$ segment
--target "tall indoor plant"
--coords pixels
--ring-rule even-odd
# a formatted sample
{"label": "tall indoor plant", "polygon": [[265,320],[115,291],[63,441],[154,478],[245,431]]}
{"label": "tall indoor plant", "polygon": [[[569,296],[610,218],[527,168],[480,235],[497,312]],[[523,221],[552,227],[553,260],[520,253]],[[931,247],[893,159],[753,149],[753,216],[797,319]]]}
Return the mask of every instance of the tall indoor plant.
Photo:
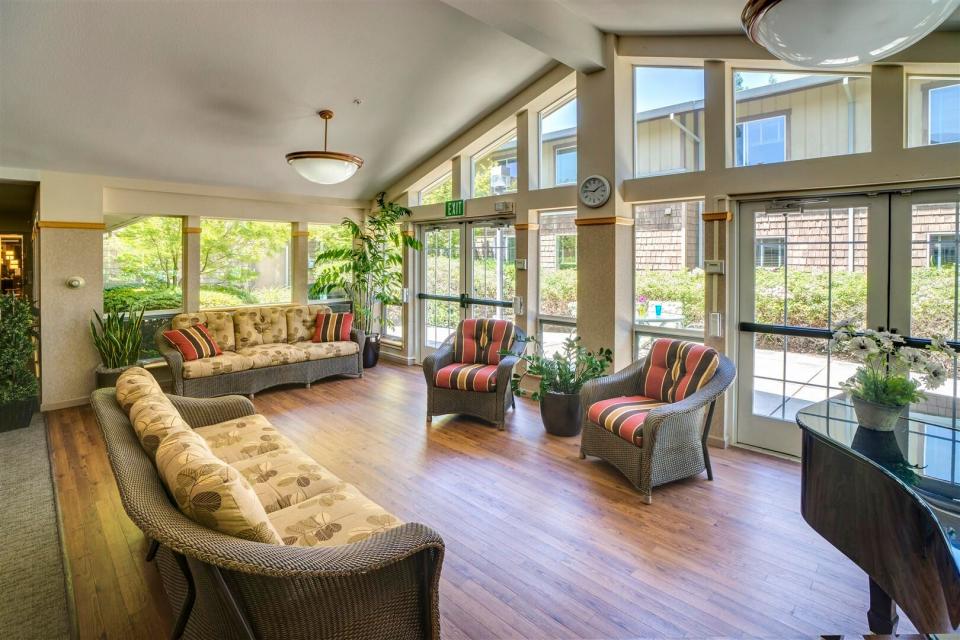
{"label": "tall indoor plant", "polygon": [[28,426],[36,408],[39,389],[35,361],[36,310],[28,300],[11,294],[0,295],[0,432]]}
{"label": "tall indoor plant", "polygon": [[[866,428],[884,431],[894,430],[900,416],[909,404],[924,399],[921,382],[929,389],[939,388],[947,377],[947,368],[944,361],[957,355],[942,337],[936,335],[925,348],[909,347],[902,336],[888,331],[859,330],[849,323],[843,323],[833,336],[832,349],[836,352],[850,355],[862,363],[851,378],[841,383],[841,387],[850,394],[858,423]],[[921,373],[921,380],[910,377],[912,371]]]}
{"label": "tall indoor plant", "polygon": [[[587,381],[603,376],[612,362],[612,350],[600,349],[596,353],[588,351],[581,343],[581,338],[577,336],[565,339],[562,350],[550,356],[544,356],[542,345],[536,337],[531,337],[527,340],[534,344],[534,353],[521,355],[520,359],[527,364],[526,374],[540,377],[539,389],[531,394],[531,398],[539,401],[541,415],[545,430],[552,435],[573,436],[579,434],[582,424],[583,410],[580,399],[580,390]],[[512,378],[511,385],[514,392],[519,394],[522,375],[515,373]]]}
{"label": "tall indoor plant", "polygon": [[142,308],[123,311],[114,311],[106,313],[102,316],[94,310],[94,317],[90,322],[91,334],[102,363],[96,368],[96,380],[97,388],[115,386],[116,381],[124,370],[138,363],[142,344],[142,330],[144,311]]}
{"label": "tall indoor plant", "polygon": [[404,218],[412,215],[410,209],[386,200],[385,191],[377,195],[377,210],[371,213],[363,224],[345,218],[341,223],[348,231],[352,240],[352,247],[326,249],[317,254],[316,261],[321,267],[311,290],[312,295],[327,294],[335,290],[344,290],[352,301],[355,326],[368,334],[364,352],[364,367],[374,367],[379,357],[380,333],[376,331],[375,314],[378,306],[401,304],[403,248],[419,250],[421,245],[415,238],[402,232],[400,224]]}

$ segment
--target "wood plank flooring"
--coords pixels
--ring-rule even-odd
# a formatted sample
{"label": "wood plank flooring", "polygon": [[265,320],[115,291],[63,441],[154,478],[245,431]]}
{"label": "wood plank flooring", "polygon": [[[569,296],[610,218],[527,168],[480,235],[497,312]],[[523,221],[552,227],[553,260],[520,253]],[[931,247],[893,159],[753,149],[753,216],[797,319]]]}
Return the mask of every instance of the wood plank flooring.
{"label": "wood plank flooring", "polygon": [[[310,389],[287,387],[257,394],[255,404],[276,426],[322,464],[404,520],[424,522],[440,532],[447,545],[441,588],[442,629],[444,638],[815,637],[821,634],[866,634],[867,582],[861,571],[806,526],[799,514],[799,464],[737,449],[711,450],[716,481],[708,483],[703,476],[655,489],[653,505],[645,506],[624,478],[600,460],[578,460],[578,439],[546,436],[535,404],[521,399],[504,432],[470,418],[449,416],[424,424],[425,391],[421,369],[382,364],[358,379],[320,381]],[[53,466],[61,508],[67,560],[81,638],[164,638],[172,622],[154,566],[144,563],[145,539],[123,513],[93,414],[88,407],[56,411],[47,415]],[[914,630],[901,615],[901,633]]]}

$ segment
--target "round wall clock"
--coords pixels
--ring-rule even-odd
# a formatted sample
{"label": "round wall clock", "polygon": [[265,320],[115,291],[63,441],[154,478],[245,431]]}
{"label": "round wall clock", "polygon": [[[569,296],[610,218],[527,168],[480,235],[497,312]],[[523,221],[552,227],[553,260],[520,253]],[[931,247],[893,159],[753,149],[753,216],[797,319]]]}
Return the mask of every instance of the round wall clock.
{"label": "round wall clock", "polygon": [[611,193],[611,187],[609,181],[601,175],[591,175],[584,179],[580,184],[578,193],[580,201],[585,205],[592,208],[596,208],[602,206],[609,200]]}

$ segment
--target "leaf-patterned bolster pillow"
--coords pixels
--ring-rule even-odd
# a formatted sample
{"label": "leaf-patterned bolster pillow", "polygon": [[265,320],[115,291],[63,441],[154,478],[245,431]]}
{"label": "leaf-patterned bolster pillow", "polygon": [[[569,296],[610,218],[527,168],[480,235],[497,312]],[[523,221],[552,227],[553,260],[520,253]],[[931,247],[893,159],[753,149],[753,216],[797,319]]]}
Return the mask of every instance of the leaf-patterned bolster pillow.
{"label": "leaf-patterned bolster pillow", "polygon": [[351,333],[353,318],[353,313],[327,313],[317,315],[315,333],[313,337],[313,343],[324,342],[349,341]]}
{"label": "leaf-patterned bolster pillow", "polygon": [[191,361],[203,358],[221,355],[222,351],[203,323],[200,323],[190,327],[167,331],[163,333],[164,338],[181,353],[185,361]]}

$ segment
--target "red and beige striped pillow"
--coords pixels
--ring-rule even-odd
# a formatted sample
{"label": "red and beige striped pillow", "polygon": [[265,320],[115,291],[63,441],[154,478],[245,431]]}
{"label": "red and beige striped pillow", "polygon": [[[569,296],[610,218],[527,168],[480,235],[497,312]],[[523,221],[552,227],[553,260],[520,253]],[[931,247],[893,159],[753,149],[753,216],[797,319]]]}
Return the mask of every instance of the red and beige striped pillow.
{"label": "red and beige striped pillow", "polygon": [[203,323],[199,323],[190,327],[163,332],[164,338],[181,353],[185,361],[191,361],[203,358],[221,355],[222,351]]}
{"label": "red and beige striped pillow", "polygon": [[353,318],[353,313],[326,313],[317,315],[315,332],[312,341],[316,343],[321,342],[350,341],[351,337],[351,333]]}

